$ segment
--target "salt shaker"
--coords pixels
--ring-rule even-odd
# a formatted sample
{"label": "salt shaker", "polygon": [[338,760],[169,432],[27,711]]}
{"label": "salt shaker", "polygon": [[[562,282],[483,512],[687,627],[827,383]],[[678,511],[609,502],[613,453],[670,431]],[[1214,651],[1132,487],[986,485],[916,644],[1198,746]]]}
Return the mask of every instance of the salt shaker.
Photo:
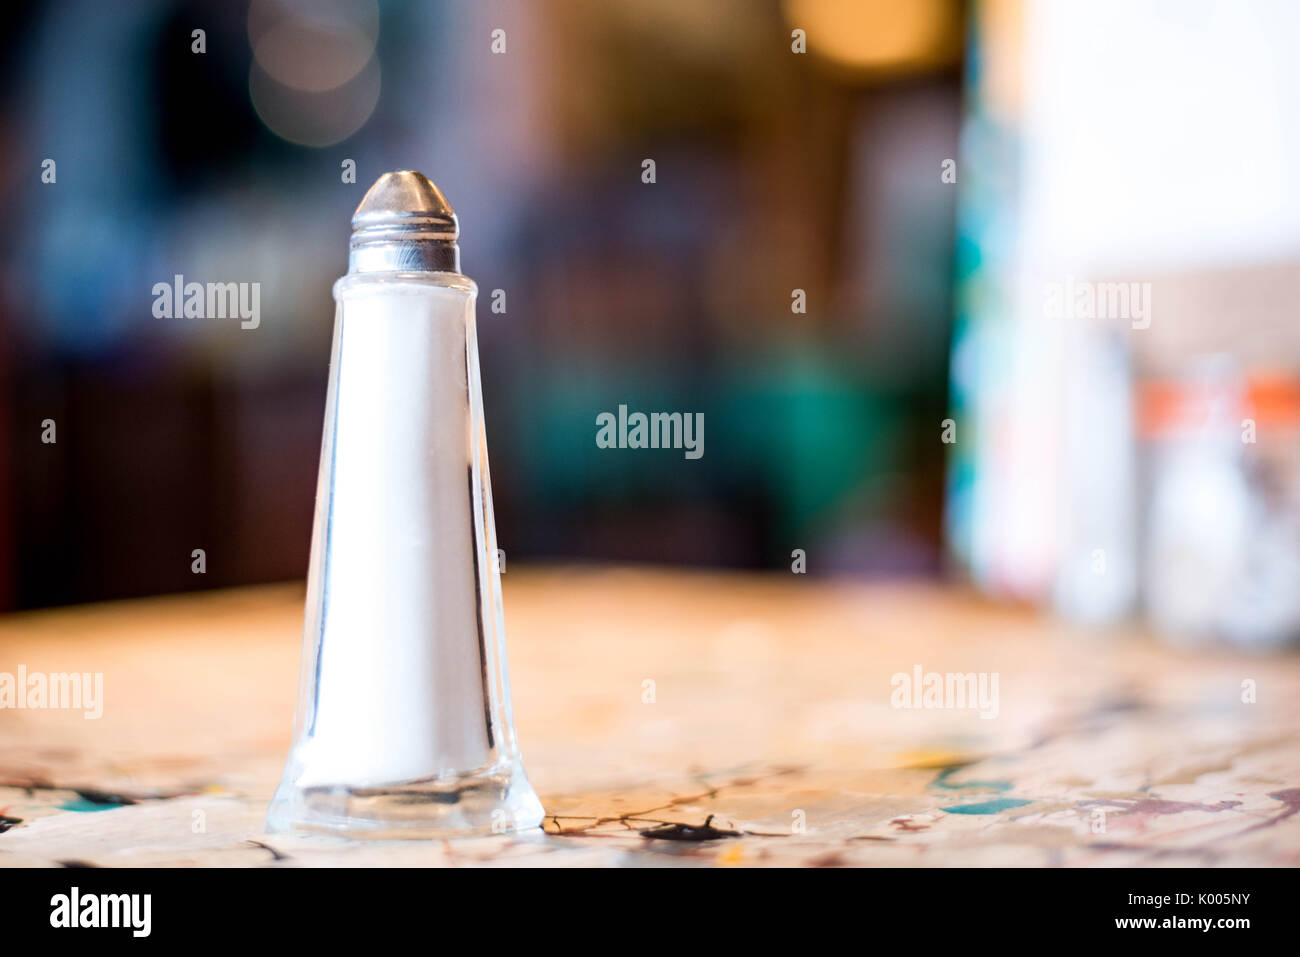
{"label": "salt shaker", "polygon": [[337,304],[308,583],[298,709],[293,746],[267,818],[268,830],[325,832],[351,837],[431,837],[535,828],[544,813],[522,767],[513,727],[500,585],[475,331],[476,284],[459,272],[458,218],[437,187],[417,171],[385,173],[369,190],[353,216],[348,272],[333,288]]}

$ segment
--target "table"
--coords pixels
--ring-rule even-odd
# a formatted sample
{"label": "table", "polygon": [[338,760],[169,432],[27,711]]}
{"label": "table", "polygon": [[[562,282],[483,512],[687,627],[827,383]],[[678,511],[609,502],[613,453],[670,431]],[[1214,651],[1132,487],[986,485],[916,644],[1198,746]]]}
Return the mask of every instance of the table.
{"label": "table", "polygon": [[[993,604],[961,589],[930,584],[827,581],[794,574],[753,575],[603,567],[520,567],[512,564],[504,582],[516,723],[527,769],[549,815],[542,832],[444,841],[349,842],[329,837],[266,835],[261,821],[289,745],[297,683],[303,587],[290,584],[39,611],[0,618],[0,671],[103,673],[103,714],[96,720],[72,710],[0,709],[0,866],[629,865],[724,866],[952,865],[956,866],[1300,865],[1300,657],[1254,657],[1226,651],[1175,652],[1135,627],[1092,631],[1067,627],[1031,609]],[[997,675],[996,717],[969,707],[901,708],[901,677],[921,673]]]}

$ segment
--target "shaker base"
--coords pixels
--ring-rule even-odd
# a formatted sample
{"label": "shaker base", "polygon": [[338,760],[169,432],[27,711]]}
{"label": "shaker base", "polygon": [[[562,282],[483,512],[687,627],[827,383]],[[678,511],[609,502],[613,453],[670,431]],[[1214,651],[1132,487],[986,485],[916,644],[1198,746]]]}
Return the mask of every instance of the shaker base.
{"label": "shaker base", "polygon": [[540,826],[545,811],[517,761],[512,765],[461,775],[369,787],[327,786],[299,787],[287,781],[281,784],[267,812],[268,833],[312,833],[359,839],[422,839],[495,834],[527,830]]}

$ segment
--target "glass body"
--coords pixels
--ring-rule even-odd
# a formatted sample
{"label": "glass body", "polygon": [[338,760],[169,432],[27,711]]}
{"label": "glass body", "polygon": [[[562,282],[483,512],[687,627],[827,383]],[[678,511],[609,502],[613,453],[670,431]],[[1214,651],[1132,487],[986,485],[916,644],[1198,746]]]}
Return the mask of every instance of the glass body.
{"label": "glass body", "polygon": [[308,583],[300,689],[294,741],[282,781],[268,813],[268,829],[320,831],[366,837],[416,837],[535,828],[544,813],[522,769],[512,722],[503,612],[475,332],[476,285],[459,273],[378,273],[343,277],[334,288],[337,306]]}

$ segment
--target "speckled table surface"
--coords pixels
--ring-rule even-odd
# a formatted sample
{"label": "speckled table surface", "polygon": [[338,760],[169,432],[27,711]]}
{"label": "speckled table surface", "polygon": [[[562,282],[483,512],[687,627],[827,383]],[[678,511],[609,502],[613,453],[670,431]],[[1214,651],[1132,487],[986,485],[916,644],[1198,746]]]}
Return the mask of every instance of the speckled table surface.
{"label": "speckled table surface", "polygon": [[[1300,854],[1300,658],[1173,652],[1139,631],[1078,632],[1029,611],[992,605],[961,591],[931,586],[824,582],[797,576],[750,576],[620,569],[512,569],[504,579],[516,725],[529,774],[549,814],[542,832],[447,841],[353,843],[330,838],[265,835],[261,822],[290,740],[300,643],[302,588],[279,586],[54,610],[0,618],[0,673],[103,673],[103,714],[94,720],[75,710],[0,708],[0,866],[619,865],[1296,866]],[[913,675],[996,674],[995,707],[901,707],[899,675]]]}

